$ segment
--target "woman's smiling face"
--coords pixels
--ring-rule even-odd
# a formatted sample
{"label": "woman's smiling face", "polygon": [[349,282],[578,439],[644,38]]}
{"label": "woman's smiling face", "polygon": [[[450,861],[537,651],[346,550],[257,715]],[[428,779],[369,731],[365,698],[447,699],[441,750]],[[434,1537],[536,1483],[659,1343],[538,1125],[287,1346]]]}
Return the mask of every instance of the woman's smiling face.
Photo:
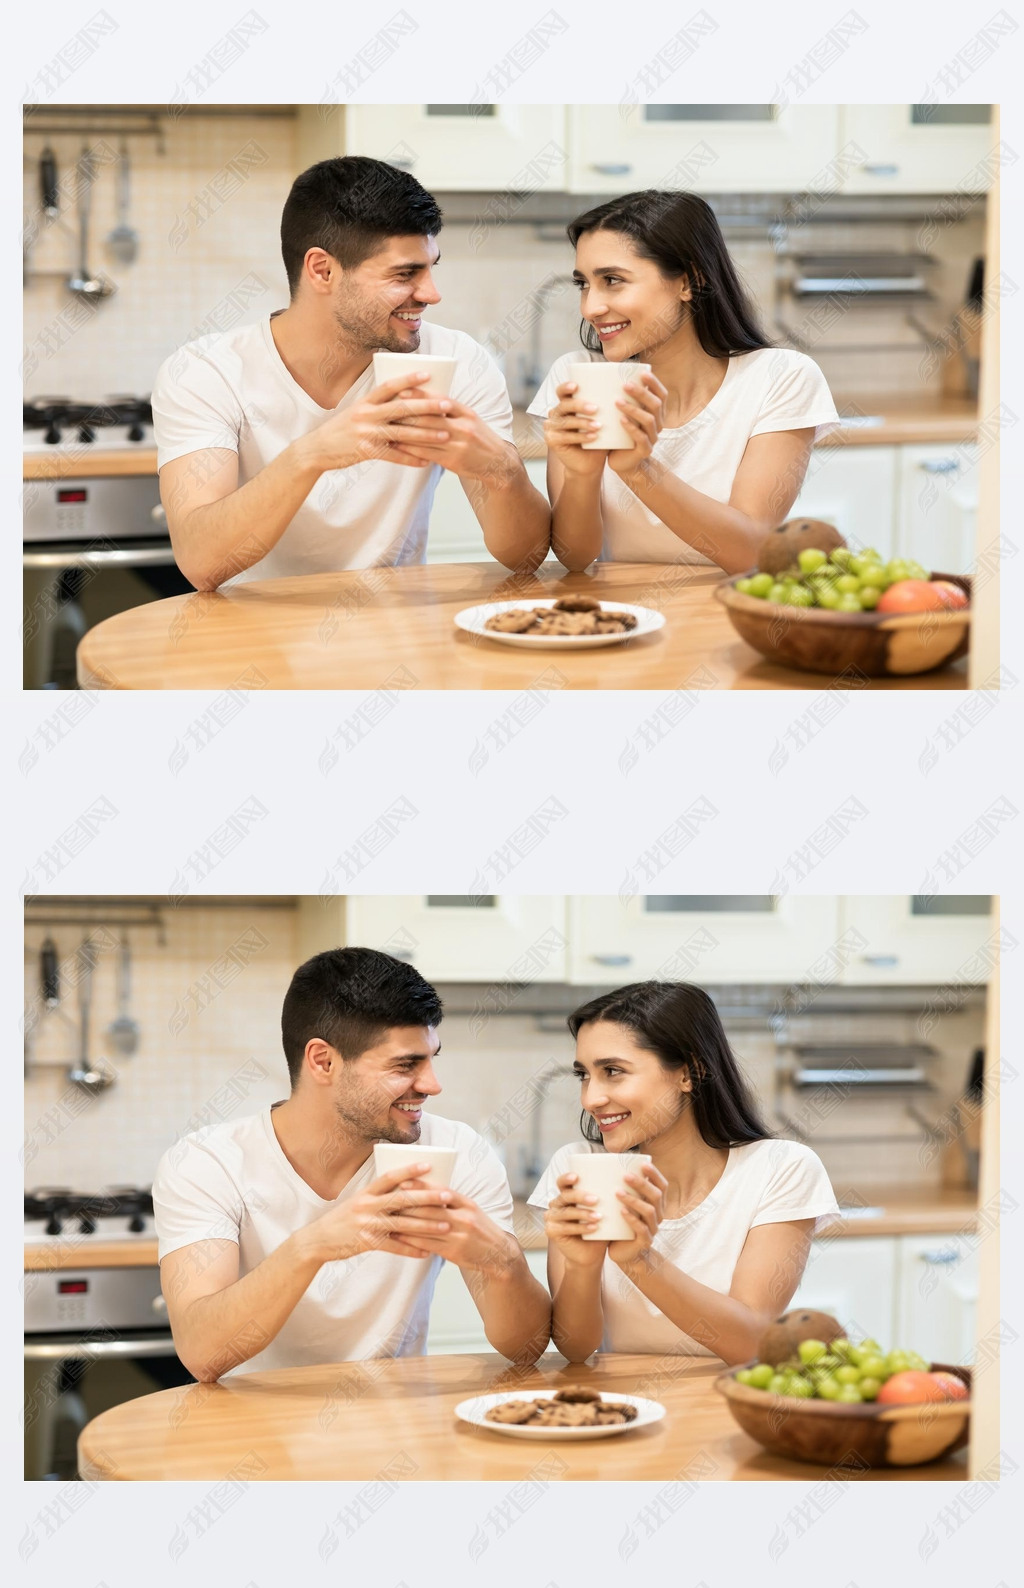
{"label": "woman's smiling face", "polygon": [[691,1090],[686,1071],[667,1071],[656,1054],[638,1045],[630,1030],[611,1021],[593,1021],[583,1025],[578,1033],[574,1071],[581,1083],[581,1106],[593,1116],[600,1130],[603,1144],[611,1153],[649,1144],[677,1121],[686,1106],[683,1095]]}
{"label": "woman's smiling face", "polygon": [[598,230],[582,234],[577,243],[574,279],[581,292],[580,309],[583,317],[599,335],[604,356],[611,363],[654,352],[669,340],[688,319],[684,305],[693,296],[685,279],[668,280],[653,261],[640,255],[629,236],[609,230]]}

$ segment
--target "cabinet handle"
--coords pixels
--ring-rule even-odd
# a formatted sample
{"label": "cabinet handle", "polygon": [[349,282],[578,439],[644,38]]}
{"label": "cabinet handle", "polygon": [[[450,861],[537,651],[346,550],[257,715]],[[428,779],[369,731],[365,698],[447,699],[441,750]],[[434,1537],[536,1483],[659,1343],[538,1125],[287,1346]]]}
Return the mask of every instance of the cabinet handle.
{"label": "cabinet handle", "polygon": [[928,1265],[948,1265],[959,1261],[961,1255],[958,1250],[938,1249],[930,1249],[919,1254],[920,1260]]}
{"label": "cabinet handle", "polygon": [[166,513],[162,504],[158,504],[151,509],[150,517],[153,522],[162,525],[166,525]]}
{"label": "cabinet handle", "polygon": [[921,460],[918,465],[921,470],[930,474],[946,474],[957,472],[960,466],[959,460],[953,459],[944,459],[940,460]]}
{"label": "cabinet handle", "polygon": [[891,954],[870,954],[862,956],[862,962],[866,964],[878,967],[895,967],[899,962],[898,956]]}
{"label": "cabinet handle", "polygon": [[865,173],[876,176],[885,177],[896,176],[899,172],[899,166],[893,163],[877,162],[868,162],[863,164],[861,168]]}
{"label": "cabinet handle", "polygon": [[633,961],[633,956],[626,954],[592,954],[591,958],[594,962],[604,966],[613,967],[630,965]]}
{"label": "cabinet handle", "polygon": [[153,1298],[151,1306],[153,1312],[163,1315],[167,1313],[167,1308],[166,1299],[161,1294]]}
{"label": "cabinet handle", "polygon": [[591,169],[600,174],[611,176],[622,176],[630,174],[633,168],[631,164],[627,163],[603,162],[596,162],[591,164]]}

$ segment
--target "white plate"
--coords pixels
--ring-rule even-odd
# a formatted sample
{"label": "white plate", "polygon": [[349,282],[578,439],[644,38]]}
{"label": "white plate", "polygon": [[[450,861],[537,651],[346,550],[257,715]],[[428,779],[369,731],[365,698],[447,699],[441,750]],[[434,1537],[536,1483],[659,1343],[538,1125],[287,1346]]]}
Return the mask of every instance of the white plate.
{"label": "white plate", "polygon": [[637,620],[636,628],[622,633],[552,636],[495,632],[484,627],[486,620],[502,612],[518,610],[531,610],[536,607],[554,607],[555,599],[545,600],[492,602],[464,609],[455,615],[454,622],[462,630],[491,641],[529,648],[584,649],[614,645],[658,630],[665,624],[663,613],[646,607],[601,601],[602,612],[632,614]]}
{"label": "white plate", "polygon": [[513,1399],[554,1400],[554,1392],[524,1391],[517,1396],[506,1391],[465,1400],[455,1408],[456,1417],[488,1432],[524,1439],[555,1441],[613,1437],[660,1421],[665,1415],[665,1408],[655,1401],[632,1395],[610,1393],[607,1398],[633,1405],[637,1410],[637,1418],[629,1423],[598,1426],[555,1428],[496,1423],[485,1419],[485,1413],[495,1406]]}

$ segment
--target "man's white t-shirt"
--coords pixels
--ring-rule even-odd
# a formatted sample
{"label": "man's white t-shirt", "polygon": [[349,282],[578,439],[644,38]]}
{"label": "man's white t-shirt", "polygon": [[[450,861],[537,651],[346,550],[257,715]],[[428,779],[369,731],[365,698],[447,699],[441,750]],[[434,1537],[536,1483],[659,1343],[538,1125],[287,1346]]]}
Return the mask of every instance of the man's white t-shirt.
{"label": "man's white t-shirt", "polygon": [[[840,426],[837,412],[822,371],[807,355],[788,349],[766,348],[731,357],[720,389],[702,411],[682,427],[661,429],[651,455],[691,487],[718,502],[728,502],[747,443],[755,435],[814,426],[816,442]],[[600,561],[714,564],[669,529],[608,466],[601,478],[601,504],[604,538]],[[558,358],[527,411],[543,418],[558,402],[556,387],[570,378],[568,365],[588,360],[602,363],[602,355],[581,350]]]}
{"label": "man's white t-shirt", "polygon": [[[333,410],[320,407],[291,376],[273,340],[269,316],[254,324],[203,337],[180,348],[160,366],[151,396],[159,467],[201,449],[225,448],[238,453],[240,488],[297,439],[314,430],[333,414],[363,400],[376,386],[371,363]],[[267,578],[424,562],[432,497],[444,470],[438,465],[422,470],[374,459],[322,474],[275,546],[265,556],[227,582],[232,585]],[[467,334],[428,323],[422,325],[419,352],[458,359],[451,396],[468,406],[504,440],[512,441],[512,410],[505,382],[490,354]]]}
{"label": "man's white t-shirt", "polygon": [[[322,1199],[296,1172],[278,1142],[269,1109],[184,1137],[160,1159],[152,1189],[159,1259],[193,1243],[213,1238],[235,1241],[239,1248],[239,1279],[252,1270],[293,1233],[367,1188],[375,1178],[372,1154],[334,1201]],[[230,1371],[234,1374],[339,1361],[424,1354],[431,1297],[444,1259],[435,1255],[419,1259],[373,1251],[323,1265],[276,1336],[259,1353]],[[513,1203],[505,1172],[492,1148],[469,1125],[424,1113],[421,1124],[420,1144],[459,1149],[450,1187],[471,1199],[500,1227],[513,1233]]]}
{"label": "man's white t-shirt", "polygon": [[[700,1284],[727,1295],[749,1229],[768,1223],[815,1218],[815,1232],[838,1216],[839,1209],[825,1168],[815,1153],[804,1144],[778,1139],[767,1139],[731,1148],[722,1177],[706,1199],[683,1218],[661,1221],[652,1248]],[[674,1325],[607,1257],[602,1270],[603,1351],[692,1355],[715,1355]],[[569,1155],[587,1150],[586,1144],[572,1143],[558,1149],[528,1203],[544,1210],[558,1193],[557,1178],[569,1170]],[[598,1144],[590,1150],[604,1151]]]}

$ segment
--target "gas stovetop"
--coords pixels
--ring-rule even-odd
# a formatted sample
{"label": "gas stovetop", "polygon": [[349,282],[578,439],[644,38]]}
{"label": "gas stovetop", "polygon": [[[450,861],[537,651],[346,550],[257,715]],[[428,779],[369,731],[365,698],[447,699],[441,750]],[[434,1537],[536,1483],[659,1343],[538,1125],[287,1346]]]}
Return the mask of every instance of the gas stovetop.
{"label": "gas stovetop", "polygon": [[148,399],[131,396],[115,396],[90,404],[63,397],[38,397],[23,405],[24,451],[30,453],[87,449],[90,453],[154,446],[151,405]]}
{"label": "gas stovetop", "polygon": [[79,1193],[63,1188],[45,1188],[25,1193],[25,1241],[29,1244],[46,1244],[70,1237],[103,1240],[138,1240],[155,1238],[152,1197],[150,1192],[134,1187],[116,1187],[100,1193]]}

